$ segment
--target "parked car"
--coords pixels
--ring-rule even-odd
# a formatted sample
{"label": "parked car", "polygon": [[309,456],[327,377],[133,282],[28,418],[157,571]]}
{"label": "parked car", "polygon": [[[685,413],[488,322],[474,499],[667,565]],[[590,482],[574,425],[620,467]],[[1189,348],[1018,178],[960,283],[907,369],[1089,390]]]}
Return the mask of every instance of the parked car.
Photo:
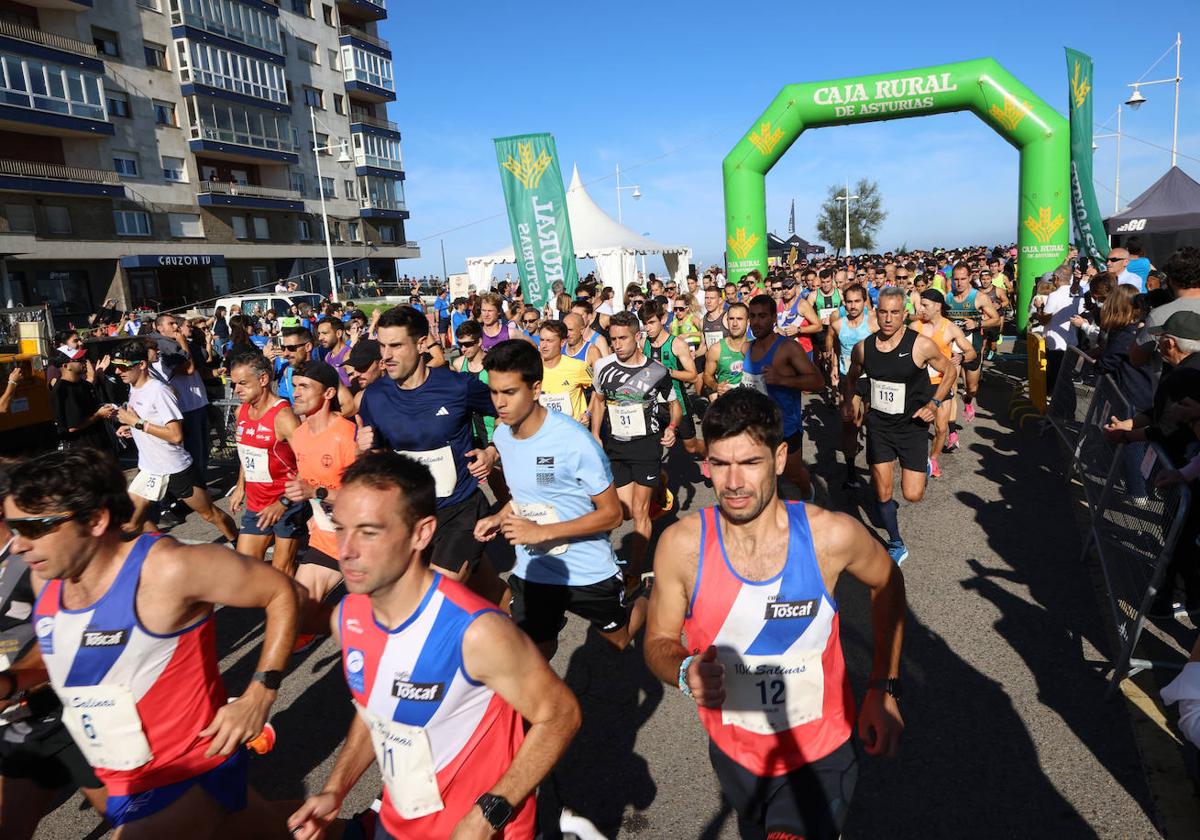
{"label": "parked car", "polygon": [[274,292],[261,292],[252,294],[224,297],[216,301],[215,307],[225,307],[227,314],[233,306],[238,306],[243,313],[253,314],[258,307],[264,313],[270,309],[274,310],[277,316],[285,316],[292,305],[307,303],[317,310],[322,304],[324,299],[319,294],[303,292],[278,293]]}

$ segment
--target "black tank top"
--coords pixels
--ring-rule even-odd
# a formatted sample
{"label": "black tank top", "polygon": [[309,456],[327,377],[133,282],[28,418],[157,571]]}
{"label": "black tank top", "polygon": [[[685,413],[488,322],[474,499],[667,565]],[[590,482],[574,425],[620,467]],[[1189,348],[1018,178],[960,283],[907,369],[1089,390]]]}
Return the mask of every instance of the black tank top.
{"label": "black tank top", "polygon": [[[913,413],[932,398],[935,391],[927,370],[914,364],[913,351],[918,335],[916,331],[906,328],[897,346],[890,352],[881,351],[877,345],[878,333],[872,335],[863,341],[864,353],[863,372],[872,380],[870,416],[878,421],[891,422],[912,422]],[[902,385],[904,389],[903,411],[889,411],[876,403],[877,397],[883,396],[877,383],[888,385]]]}

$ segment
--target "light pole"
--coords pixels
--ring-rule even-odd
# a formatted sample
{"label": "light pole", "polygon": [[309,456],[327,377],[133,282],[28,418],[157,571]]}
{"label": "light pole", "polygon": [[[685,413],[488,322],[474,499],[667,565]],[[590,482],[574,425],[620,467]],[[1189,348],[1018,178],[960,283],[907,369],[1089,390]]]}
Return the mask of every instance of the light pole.
{"label": "light pole", "polygon": [[616,166],[616,188],[618,216],[618,222],[622,223],[622,218],[621,195],[622,190],[632,190],[632,199],[637,200],[641,198],[640,185],[635,185],[622,187],[620,179],[621,173],[619,163]]}
{"label": "light pole", "polygon": [[315,115],[315,108],[309,106],[313,138],[313,148],[324,233],[324,237],[331,288],[331,297],[333,302],[338,302],[338,282],[332,253],[327,212],[320,165],[320,154],[332,152],[334,148],[340,148],[340,152],[337,162],[344,164],[352,161],[348,153],[346,141],[342,140],[339,146],[317,146],[317,121]]}
{"label": "light pole", "polygon": [[[1133,92],[1125,103],[1133,110],[1138,110],[1146,100],[1140,91],[1140,87],[1158,84],[1171,83],[1175,84],[1174,114],[1171,165],[1175,167],[1177,160],[1177,152],[1179,101],[1181,77],[1181,33],[1177,33],[1176,41],[1168,51],[1174,50],[1176,55],[1176,69],[1174,77],[1156,80],[1128,83],[1126,87],[1133,87]],[[1157,65],[1157,60],[1150,69]]]}
{"label": "light pole", "polygon": [[836,200],[845,201],[845,253],[848,258],[851,248],[850,231],[850,219],[849,202],[859,198],[858,194],[852,195],[850,193],[848,179],[847,177],[845,193],[836,197]]}
{"label": "light pole", "polygon": [[[1120,190],[1121,138],[1122,134],[1121,123],[1123,106],[1118,104],[1117,111],[1117,127],[1115,133],[1095,135],[1094,139],[1116,138],[1116,165],[1115,184],[1114,213],[1120,212]],[[1099,147],[1093,142],[1093,150]]]}

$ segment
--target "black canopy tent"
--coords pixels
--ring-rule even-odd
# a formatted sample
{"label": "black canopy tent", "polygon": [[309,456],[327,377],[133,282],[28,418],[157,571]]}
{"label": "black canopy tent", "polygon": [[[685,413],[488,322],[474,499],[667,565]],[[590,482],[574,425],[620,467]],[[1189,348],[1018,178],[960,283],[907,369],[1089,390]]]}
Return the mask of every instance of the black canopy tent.
{"label": "black canopy tent", "polygon": [[1190,177],[1177,166],[1173,166],[1157,181],[1138,197],[1124,210],[1105,220],[1105,227],[1114,246],[1124,245],[1133,236],[1141,238],[1148,259],[1157,264],[1163,262],[1180,247],[1191,245],[1200,247],[1200,183]]}
{"label": "black canopy tent", "polygon": [[798,257],[805,258],[810,255],[824,253],[825,247],[811,244],[796,234],[793,234],[786,239],[782,239],[772,233],[768,233],[768,258],[787,259],[793,247],[796,249]]}

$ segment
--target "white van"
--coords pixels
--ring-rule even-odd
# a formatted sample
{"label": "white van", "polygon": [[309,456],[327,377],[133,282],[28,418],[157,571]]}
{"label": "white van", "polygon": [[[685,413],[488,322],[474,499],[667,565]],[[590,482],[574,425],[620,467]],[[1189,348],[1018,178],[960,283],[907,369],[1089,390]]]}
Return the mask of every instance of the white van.
{"label": "white van", "polygon": [[306,303],[317,309],[323,304],[323,297],[315,293],[293,292],[281,293],[264,291],[257,293],[220,298],[216,303],[216,307],[225,307],[227,317],[233,306],[238,306],[241,312],[253,315],[257,309],[264,313],[273,308],[278,318],[285,316],[292,305]]}

